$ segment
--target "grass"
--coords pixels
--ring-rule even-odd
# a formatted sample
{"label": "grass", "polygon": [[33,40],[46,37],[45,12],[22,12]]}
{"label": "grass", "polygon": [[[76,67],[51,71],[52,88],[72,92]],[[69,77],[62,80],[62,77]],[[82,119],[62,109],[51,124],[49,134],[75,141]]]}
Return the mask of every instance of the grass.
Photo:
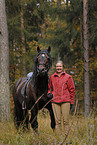
{"label": "grass", "polygon": [[45,112],[44,116],[42,112],[41,111],[38,115],[38,124],[39,122],[38,134],[36,134],[30,127],[30,130],[23,133],[22,131],[17,132],[17,131],[14,125],[13,121],[0,123],[0,145],[97,145],[97,117],[96,117],[92,114],[89,118],[85,118],[85,117],[81,115],[76,115],[73,120],[73,118],[74,117],[70,116],[70,120],[68,129],[67,130],[67,134],[62,128],[62,132],[57,136],[55,132],[54,133],[50,126],[50,118],[48,112]]}

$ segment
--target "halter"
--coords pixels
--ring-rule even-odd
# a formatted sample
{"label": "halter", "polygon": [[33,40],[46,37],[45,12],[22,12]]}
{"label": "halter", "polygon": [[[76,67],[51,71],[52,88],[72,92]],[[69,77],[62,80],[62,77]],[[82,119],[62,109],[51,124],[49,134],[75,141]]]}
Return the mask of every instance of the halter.
{"label": "halter", "polygon": [[38,74],[41,70],[42,73],[47,72],[48,72],[49,69],[51,64],[51,58],[49,54],[46,50],[41,50],[38,54],[36,58],[37,66],[37,70]]}

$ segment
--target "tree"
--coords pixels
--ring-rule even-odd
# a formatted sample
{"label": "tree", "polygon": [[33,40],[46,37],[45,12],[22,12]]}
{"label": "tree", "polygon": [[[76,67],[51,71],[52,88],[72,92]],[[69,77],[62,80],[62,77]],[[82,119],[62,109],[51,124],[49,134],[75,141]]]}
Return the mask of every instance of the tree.
{"label": "tree", "polygon": [[[61,0],[57,0],[57,8],[60,9],[61,7]],[[58,16],[58,23],[57,26],[59,30],[60,28],[60,19],[59,18],[60,16],[58,14],[57,18]]]}
{"label": "tree", "polygon": [[[21,0],[6,0],[7,19],[9,31],[9,37],[10,59],[10,84],[14,83],[12,82],[23,76],[23,57],[25,58],[26,72],[32,71],[34,59],[36,54],[36,49],[39,44],[42,49],[48,46],[48,45],[52,46],[52,53],[53,63],[52,72],[54,72],[54,67],[58,56],[60,56],[64,63],[66,68],[68,68],[68,74],[70,69],[76,68],[77,75],[74,79],[77,85],[76,90],[79,100],[84,100],[83,96],[84,92],[83,90],[84,88],[83,83],[84,85],[84,79],[83,75],[84,67],[83,69],[84,64],[83,39],[83,0],[65,0],[67,1],[59,0],[55,0],[51,1],[45,0],[40,1],[38,0],[22,0],[23,18],[23,26],[21,30]],[[97,0],[88,0],[88,19],[89,35],[90,33],[89,40],[89,44],[90,48],[89,53],[90,53],[89,57],[90,65],[90,84],[91,88],[90,93],[90,98],[95,97],[96,101],[97,81],[97,44]],[[25,46],[25,56],[22,51]],[[22,38],[24,34],[24,41]]]}
{"label": "tree", "polygon": [[85,116],[88,116],[90,112],[90,94],[89,79],[89,43],[88,38],[89,40],[88,36],[88,32],[89,34],[88,29],[88,0],[83,0],[83,22],[84,34],[83,38],[84,36],[84,102]]}
{"label": "tree", "polygon": [[21,1],[21,37],[22,41],[20,42],[22,42],[22,46],[23,58],[23,74],[25,78],[26,76],[26,69],[25,56],[26,51],[25,48],[25,42],[24,29],[24,25],[23,12],[23,7],[22,0]]}
{"label": "tree", "polygon": [[7,20],[6,19],[5,4],[5,0],[0,0],[0,121],[8,121],[10,118],[10,99],[9,84],[9,53],[8,38]]}

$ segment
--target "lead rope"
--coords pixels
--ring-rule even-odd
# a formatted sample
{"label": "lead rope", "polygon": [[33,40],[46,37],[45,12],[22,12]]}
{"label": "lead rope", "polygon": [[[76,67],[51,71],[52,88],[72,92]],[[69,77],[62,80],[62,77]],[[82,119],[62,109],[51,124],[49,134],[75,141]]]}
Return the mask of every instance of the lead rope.
{"label": "lead rope", "polygon": [[[33,110],[33,109],[38,102],[42,97],[44,94],[42,94],[36,101],[32,107],[31,107],[30,111]],[[48,104],[49,102],[50,104],[51,99],[43,106],[42,111]],[[30,123],[33,123],[37,115],[36,115]],[[25,117],[25,119],[23,121],[24,123],[27,118],[28,116],[28,113]]]}
{"label": "lead rope", "polygon": [[[35,102],[33,106],[31,107],[30,111],[32,111],[35,106],[38,102],[43,96],[45,94],[42,94]],[[28,115],[26,115],[25,119],[22,121],[25,121],[27,119]],[[22,109],[25,110],[27,109]]]}
{"label": "lead rope", "polygon": [[[31,107],[30,111],[32,111],[35,106],[42,97],[43,97],[44,93],[36,100],[36,101],[32,107]],[[45,108],[52,99],[51,99],[43,106],[42,111],[44,107]],[[27,118],[28,116],[28,113],[25,117],[25,119],[23,121],[24,123]],[[36,117],[37,116],[35,116],[32,121],[31,123],[33,123]],[[25,113],[25,109],[23,109],[24,114],[23,112],[24,115]],[[51,93],[51,88],[50,91]],[[50,83],[49,82],[49,84],[50,84]]]}
{"label": "lead rope", "polygon": [[[43,106],[44,107],[40,110],[42,110],[50,103],[51,99]],[[37,115],[36,115],[30,123],[33,123]],[[33,106],[33,108],[34,108],[34,107]]]}

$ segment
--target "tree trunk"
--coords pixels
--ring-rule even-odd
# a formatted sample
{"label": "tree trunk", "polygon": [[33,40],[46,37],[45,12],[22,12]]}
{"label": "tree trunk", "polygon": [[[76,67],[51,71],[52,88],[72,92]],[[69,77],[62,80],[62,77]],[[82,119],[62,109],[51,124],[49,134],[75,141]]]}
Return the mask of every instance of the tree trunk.
{"label": "tree trunk", "polygon": [[9,84],[9,52],[8,37],[7,21],[6,19],[5,4],[5,0],[0,0],[0,121],[9,121],[10,117],[10,99]]}
{"label": "tree trunk", "polygon": [[[60,18],[59,14],[57,17],[58,19],[57,28],[60,29],[61,25]],[[57,8],[60,9],[61,7],[61,0],[57,0]]]}
{"label": "tree trunk", "polygon": [[22,45],[23,59],[23,76],[26,77],[26,67],[25,56],[26,52],[25,47],[25,42],[24,29],[24,25],[23,12],[22,0],[21,1],[21,35]]}
{"label": "tree trunk", "polygon": [[90,92],[89,77],[89,48],[88,33],[89,33],[88,30],[88,0],[83,0],[83,23],[84,33],[83,31],[84,37],[84,102],[85,116],[88,116],[90,112]]}
{"label": "tree trunk", "polygon": [[[80,12],[80,40],[81,46],[81,50],[82,52],[83,40],[83,36],[82,38],[83,34],[83,30],[82,32],[83,29],[82,26],[83,28],[82,19],[82,13],[81,9],[82,11],[82,7],[81,5]],[[81,0],[80,0],[80,4],[81,2]]]}

